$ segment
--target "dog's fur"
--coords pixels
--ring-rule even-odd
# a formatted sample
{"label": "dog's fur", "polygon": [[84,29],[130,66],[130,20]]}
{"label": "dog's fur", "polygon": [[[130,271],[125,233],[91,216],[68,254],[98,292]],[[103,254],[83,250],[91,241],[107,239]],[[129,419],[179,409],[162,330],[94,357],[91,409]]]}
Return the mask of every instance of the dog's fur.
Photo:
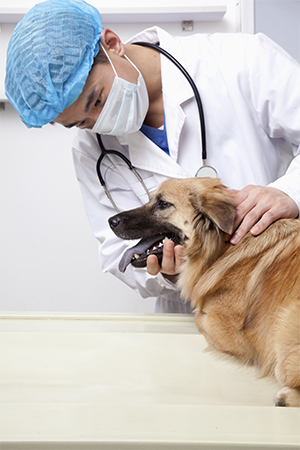
{"label": "dog's fur", "polygon": [[249,233],[235,247],[225,238],[232,233],[235,216],[234,197],[215,179],[194,179],[169,180],[161,184],[148,203],[140,208],[119,214],[110,219],[111,228],[120,238],[127,239],[147,237],[154,234],[171,234],[176,243],[182,243],[185,248],[185,262],[182,267],[178,283],[184,299],[190,300],[195,312],[195,323],[208,342],[218,350],[234,356],[245,363],[257,365],[261,370],[262,375],[274,375],[283,387],[276,397],[275,404],[279,406],[300,406],[300,219],[282,219],[275,222],[259,236],[255,237]]}

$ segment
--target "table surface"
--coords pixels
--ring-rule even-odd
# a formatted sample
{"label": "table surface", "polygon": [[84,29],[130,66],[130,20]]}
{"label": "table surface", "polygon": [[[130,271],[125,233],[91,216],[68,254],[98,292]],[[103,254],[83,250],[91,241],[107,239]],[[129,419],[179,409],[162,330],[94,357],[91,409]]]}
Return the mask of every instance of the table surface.
{"label": "table surface", "polygon": [[191,316],[181,315],[137,314],[133,315],[65,314],[6,314],[0,315],[0,450],[13,449],[143,449],[273,449],[300,449],[300,408],[277,408],[273,406],[273,399],[280,387],[273,380],[259,378],[254,368],[247,368],[221,355],[207,350],[205,339],[198,332]]}

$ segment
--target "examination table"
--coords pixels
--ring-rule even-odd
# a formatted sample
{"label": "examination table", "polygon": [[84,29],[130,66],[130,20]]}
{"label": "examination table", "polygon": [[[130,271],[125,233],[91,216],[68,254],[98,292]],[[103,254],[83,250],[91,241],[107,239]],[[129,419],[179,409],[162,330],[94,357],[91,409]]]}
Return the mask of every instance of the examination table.
{"label": "examination table", "polygon": [[300,408],[275,408],[272,400],[280,387],[271,379],[259,379],[254,368],[246,368],[221,355],[206,350],[207,346],[203,336],[198,332],[191,316],[177,315],[154,315],[44,314],[7,314],[0,316],[0,381],[1,385],[0,450],[105,449],[166,449],[170,450],[209,449],[270,449],[300,449]]}

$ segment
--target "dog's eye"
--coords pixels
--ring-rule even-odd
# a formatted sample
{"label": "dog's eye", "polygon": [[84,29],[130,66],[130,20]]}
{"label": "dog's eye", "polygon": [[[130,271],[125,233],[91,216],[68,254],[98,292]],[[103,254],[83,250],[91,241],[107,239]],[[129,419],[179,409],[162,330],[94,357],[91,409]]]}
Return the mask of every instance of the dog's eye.
{"label": "dog's eye", "polygon": [[162,200],[161,199],[158,203],[159,208],[161,209],[165,209],[169,207],[174,206],[172,204],[166,201]]}

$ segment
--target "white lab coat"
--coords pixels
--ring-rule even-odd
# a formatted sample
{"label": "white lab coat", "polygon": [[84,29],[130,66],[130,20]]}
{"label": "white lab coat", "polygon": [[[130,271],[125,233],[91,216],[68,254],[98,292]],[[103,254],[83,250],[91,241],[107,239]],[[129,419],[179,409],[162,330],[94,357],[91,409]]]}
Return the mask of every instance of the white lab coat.
{"label": "white lab coat", "polygon": [[[153,27],[134,37],[130,42],[139,41],[157,42],[179,60],[194,79],[201,94],[206,122],[208,164],[216,168],[223,183],[232,188],[239,189],[249,184],[269,185],[279,188],[293,198],[300,208],[300,65],[264,35],[220,34],[173,37],[159,28]],[[137,169],[151,192],[165,179],[192,177],[202,164],[199,117],[192,89],[180,71],[165,57],[161,56],[164,110],[170,157],[139,132],[118,139],[112,136],[103,136],[105,147],[122,151]],[[96,136],[89,132],[79,130],[73,146],[74,161],[86,211],[93,231],[100,244],[100,259],[103,271],[112,273],[140,293],[142,297],[157,297],[156,312],[190,313],[189,305],[182,302],[177,287],[165,279],[161,274],[150,276],[145,269],[127,268],[125,274],[119,273],[118,264],[125,249],[135,243],[117,239],[106,222],[115,212],[100,185],[96,173],[96,161],[100,153]],[[109,189],[118,207],[123,210],[137,207],[146,202],[148,198],[134,176],[117,158],[111,157],[101,168]]]}

